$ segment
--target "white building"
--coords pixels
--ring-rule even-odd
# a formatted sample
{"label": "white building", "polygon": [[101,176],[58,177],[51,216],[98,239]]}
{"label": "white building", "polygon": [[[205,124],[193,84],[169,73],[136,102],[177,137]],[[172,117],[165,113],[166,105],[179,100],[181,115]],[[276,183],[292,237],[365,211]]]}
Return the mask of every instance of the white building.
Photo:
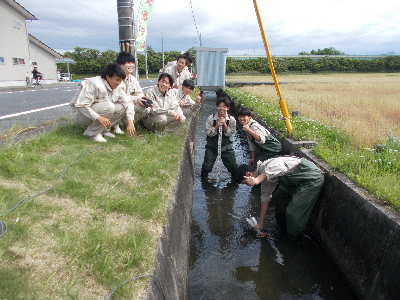
{"label": "white building", "polygon": [[58,78],[55,58],[63,58],[60,54],[27,33],[26,20],[39,20],[18,3],[13,0],[0,0],[0,87],[13,86],[26,86],[32,75],[33,66],[38,66],[38,71],[42,73],[47,84],[58,83]]}

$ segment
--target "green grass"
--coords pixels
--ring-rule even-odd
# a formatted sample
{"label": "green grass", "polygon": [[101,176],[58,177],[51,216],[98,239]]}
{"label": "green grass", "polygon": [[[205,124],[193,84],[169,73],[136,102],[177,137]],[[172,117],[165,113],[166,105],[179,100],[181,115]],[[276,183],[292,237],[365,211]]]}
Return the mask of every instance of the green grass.
{"label": "green grass", "polygon": [[[187,130],[187,125],[170,135],[160,138],[139,128],[136,136],[131,139],[124,135],[108,140],[108,144],[96,143],[83,135],[83,128],[77,125],[68,125],[16,145],[3,144],[0,165],[0,219],[7,224],[8,231],[0,240],[0,299],[105,299],[115,287],[128,279],[151,272],[154,263],[157,240],[166,222],[166,207],[178,170]],[[145,285],[144,279],[119,288],[112,299],[134,299]],[[43,195],[22,201],[13,211],[4,214],[21,200],[47,190]]]}
{"label": "green grass", "polygon": [[[312,148],[313,153],[320,157],[328,163],[335,169],[348,176],[368,191],[390,207],[400,213],[400,139],[389,134],[381,140],[383,147],[381,152],[362,145],[355,147],[350,143],[350,137],[343,132],[334,127],[326,126],[319,122],[301,117],[292,117],[291,122],[293,129],[293,134],[292,138],[296,140],[309,140],[318,141],[318,146]],[[275,100],[262,99],[238,89],[226,88],[226,92],[236,101],[244,106],[254,109],[255,114],[259,116],[271,127],[281,132],[283,136],[288,136],[285,124],[282,120],[282,116],[279,105]]]}

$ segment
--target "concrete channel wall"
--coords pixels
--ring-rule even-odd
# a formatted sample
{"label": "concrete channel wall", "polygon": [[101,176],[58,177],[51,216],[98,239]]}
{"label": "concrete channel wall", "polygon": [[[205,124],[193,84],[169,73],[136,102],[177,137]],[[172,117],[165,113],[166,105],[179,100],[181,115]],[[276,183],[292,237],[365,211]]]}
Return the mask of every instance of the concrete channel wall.
{"label": "concrete channel wall", "polygon": [[[297,142],[290,139],[282,139],[285,154],[294,155],[307,158],[320,166],[325,173],[325,183],[319,199],[312,213],[309,223],[310,228],[359,297],[367,300],[400,299],[400,290],[399,278],[400,268],[400,216],[386,207],[346,176],[334,170],[327,164],[312,154],[308,148],[314,144],[313,142]],[[191,215],[193,199],[194,161],[198,119],[193,117],[190,125],[177,180],[168,211],[169,224],[164,229],[163,235],[160,239],[160,248],[154,273],[160,280],[166,299],[185,299],[188,267]],[[156,285],[156,280],[149,280],[148,291],[144,299],[163,299],[160,287]],[[279,134],[270,128],[270,131],[280,138]],[[262,121],[257,120],[268,128]]]}
{"label": "concrete channel wall", "polygon": [[143,299],[150,300],[164,299],[163,294],[165,294],[165,299],[186,299],[187,280],[189,257],[191,218],[193,198],[194,168],[196,137],[197,138],[198,119],[197,116],[193,116],[190,123],[188,133],[180,163],[180,168],[174,189],[170,199],[167,213],[168,219],[168,225],[163,228],[163,234],[159,241],[159,251],[156,260],[156,265],[153,273],[160,281],[161,286],[158,285],[156,279],[151,279],[147,286],[147,292]]}
{"label": "concrete channel wall", "polygon": [[354,182],[346,176],[333,170],[330,166],[313,155],[310,150],[300,150],[299,156],[305,157],[321,166],[327,175],[323,192],[313,211],[310,221],[313,231],[322,243],[326,250],[360,298],[373,300],[384,299],[400,299],[400,291],[399,277],[400,269],[400,216],[384,206]]}
{"label": "concrete channel wall", "polygon": [[[372,300],[379,300],[400,299],[400,286],[399,282],[400,266],[400,215],[389,209],[346,176],[336,171],[322,160],[312,154],[310,148],[315,142],[299,142],[289,139],[283,139],[284,154],[305,157],[319,166],[325,173],[325,183],[319,199],[314,208],[308,224],[311,230],[316,236],[348,282],[361,299]],[[257,120],[267,128],[266,124],[259,120]],[[270,129],[277,136],[277,131]]]}

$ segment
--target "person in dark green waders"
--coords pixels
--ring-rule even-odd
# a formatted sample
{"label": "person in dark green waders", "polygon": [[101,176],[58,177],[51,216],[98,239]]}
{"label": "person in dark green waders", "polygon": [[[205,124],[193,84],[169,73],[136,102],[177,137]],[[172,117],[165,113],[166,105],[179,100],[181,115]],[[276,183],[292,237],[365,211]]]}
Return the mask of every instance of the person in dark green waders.
{"label": "person in dark green waders", "polygon": [[[320,169],[312,162],[304,158],[289,156],[280,156],[261,162],[257,162],[257,169],[245,164],[240,165],[236,170],[235,179],[237,183],[243,183],[249,186],[254,186],[261,183],[261,209],[260,218],[254,229],[259,230],[263,230],[264,220],[270,201],[274,201],[277,222],[280,227],[286,229],[288,239],[297,239],[302,233],[303,229],[308,221],[312,210],[320,194],[324,181],[324,175]],[[272,194],[279,183],[279,185],[273,196]]]}
{"label": "person in dark green waders", "polygon": [[230,108],[232,102],[226,97],[221,97],[216,100],[217,113],[211,115],[207,118],[205,131],[207,135],[206,140],[206,150],[203,165],[202,163],[201,177],[206,178],[211,171],[218,155],[218,139],[220,128],[222,128],[221,155],[222,162],[231,174],[233,176],[237,166],[236,162],[235,153],[233,146],[233,135],[236,131],[236,121],[234,117],[229,115],[227,112]]}
{"label": "person in dark green waders", "polygon": [[252,118],[252,114],[250,109],[241,106],[237,112],[237,117],[240,124],[242,124],[242,130],[244,131],[248,141],[249,149],[252,154],[252,156],[249,162],[250,166],[256,167],[258,161],[264,161],[271,158],[282,154],[282,144],[264,127]]}

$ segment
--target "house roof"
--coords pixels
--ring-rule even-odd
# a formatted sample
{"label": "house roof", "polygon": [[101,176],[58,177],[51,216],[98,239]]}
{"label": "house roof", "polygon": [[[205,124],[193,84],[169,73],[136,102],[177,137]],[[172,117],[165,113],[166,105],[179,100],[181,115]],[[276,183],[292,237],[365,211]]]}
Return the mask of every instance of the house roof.
{"label": "house roof", "polygon": [[65,63],[69,64],[70,63],[75,64],[76,62],[70,58],[66,57],[59,59],[56,58],[55,61],[56,59],[56,63]]}
{"label": "house roof", "polygon": [[24,16],[26,20],[38,20],[37,18],[22,6],[17,2],[13,0],[5,0],[6,4],[7,3],[19,12]]}
{"label": "house roof", "polygon": [[39,47],[50,53],[56,58],[63,58],[63,56],[59,53],[54,50],[37,39],[30,34],[28,34],[29,38],[29,41],[35,44]]}

